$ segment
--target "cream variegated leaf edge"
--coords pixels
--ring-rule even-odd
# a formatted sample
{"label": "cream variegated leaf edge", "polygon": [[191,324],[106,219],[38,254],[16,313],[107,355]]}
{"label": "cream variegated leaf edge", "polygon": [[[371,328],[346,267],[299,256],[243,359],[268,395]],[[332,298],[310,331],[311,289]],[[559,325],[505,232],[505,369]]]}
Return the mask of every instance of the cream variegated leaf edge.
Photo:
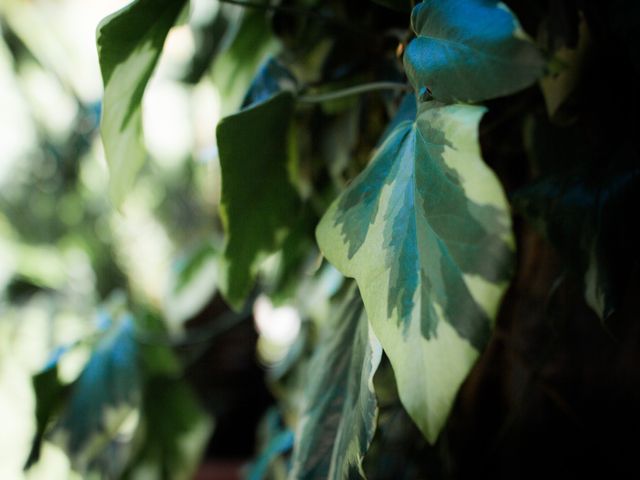
{"label": "cream variegated leaf edge", "polygon": [[97,47],[104,86],[104,93],[101,123],[101,136],[110,173],[109,191],[112,202],[119,207],[134,184],[136,176],[144,164],[147,154],[142,141],[142,100],[145,89],[159,59],[166,36],[186,4],[186,0],[135,0],[125,7],[102,20],[97,30]]}
{"label": "cream variegated leaf edge", "polygon": [[343,301],[328,320],[311,360],[308,373],[309,379],[305,390],[302,415],[297,430],[289,479],[336,479],[364,477],[362,462],[375,433],[378,411],[377,401],[374,390],[373,379],[382,358],[382,347],[370,328],[360,295],[354,284],[348,291]]}
{"label": "cream variegated leaf edge", "polygon": [[488,340],[501,299],[511,276],[514,245],[508,204],[499,181],[482,160],[478,140],[478,126],[485,109],[477,106],[449,105],[428,102],[420,105],[415,122],[405,121],[399,124],[380,147],[369,165],[330,207],[317,228],[317,239],[325,257],[347,276],[355,278],[361,291],[369,320],[393,366],[402,403],[428,440],[433,443],[444,425],[458,390]]}

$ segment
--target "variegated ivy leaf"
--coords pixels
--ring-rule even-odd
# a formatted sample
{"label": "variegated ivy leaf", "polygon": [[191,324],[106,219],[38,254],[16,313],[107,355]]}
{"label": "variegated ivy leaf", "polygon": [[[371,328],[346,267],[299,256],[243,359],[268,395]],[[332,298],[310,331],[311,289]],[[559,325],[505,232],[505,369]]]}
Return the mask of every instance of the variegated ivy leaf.
{"label": "variegated ivy leaf", "polygon": [[503,3],[493,0],[426,0],[415,7],[412,13],[412,27],[418,37],[408,45],[404,58],[405,70],[416,90],[426,87],[435,99],[444,102],[476,102],[513,93],[532,84],[543,72],[544,60],[521,28],[516,18]]}
{"label": "variegated ivy leaf", "polygon": [[177,19],[187,0],[135,0],[130,4],[103,20],[98,28],[97,45],[104,86],[103,110],[101,124],[101,133],[110,172],[110,197],[117,206],[121,203],[133,184],[136,175],[144,163],[146,152],[141,142],[142,132],[142,114],[141,103],[145,88],[159,58],[167,33]]}
{"label": "variegated ivy leaf", "polygon": [[341,272],[357,280],[371,324],[393,366],[402,403],[429,441],[434,442],[445,422],[457,391],[489,337],[500,300],[511,274],[513,243],[508,205],[498,180],[481,159],[477,131],[484,107],[457,105],[444,106],[435,102],[420,104],[415,121],[401,121],[380,147],[369,165],[330,207],[317,228],[317,239],[324,254]]}
{"label": "variegated ivy leaf", "polygon": [[373,389],[373,377],[381,360],[382,350],[379,342],[370,330],[367,318],[357,289],[352,287],[341,310],[331,319],[311,361],[308,375],[309,380],[305,393],[305,405],[296,437],[290,479],[338,479],[363,477],[362,461],[375,432],[377,413],[377,403]]}

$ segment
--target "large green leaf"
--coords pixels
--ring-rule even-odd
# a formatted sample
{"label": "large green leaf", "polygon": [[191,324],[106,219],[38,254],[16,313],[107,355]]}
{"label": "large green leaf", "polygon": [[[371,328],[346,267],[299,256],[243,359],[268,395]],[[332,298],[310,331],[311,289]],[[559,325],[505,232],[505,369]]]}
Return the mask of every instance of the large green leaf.
{"label": "large green leaf", "polygon": [[263,102],[223,119],[216,128],[222,176],[221,212],[226,234],[220,289],[232,305],[239,309],[251,289],[261,258],[281,246],[288,232],[297,220],[299,209],[299,198],[289,178],[288,166],[290,150],[290,129],[294,106],[294,98],[291,93],[282,92]]}
{"label": "large green leaf", "polygon": [[444,424],[458,389],[488,339],[501,297],[510,278],[513,244],[508,206],[496,177],[482,161],[478,141],[478,124],[485,110],[481,107],[460,105],[444,106],[435,102],[420,104],[416,120],[401,122],[380,147],[369,165],[330,207],[316,230],[318,242],[327,259],[346,275],[357,279],[371,324],[394,368],[402,403],[427,438],[433,442]]}
{"label": "large green leaf", "polygon": [[65,450],[70,456],[73,465],[81,471],[85,470],[113,438],[129,415],[141,405],[142,375],[139,363],[139,347],[135,338],[133,318],[126,316],[109,330],[96,346],[92,356],[78,379],[71,388],[69,400],[62,413],[56,428],[57,437],[65,446]]}
{"label": "large green leaf", "polygon": [[543,73],[544,62],[538,51],[528,39],[514,16],[503,3],[493,0],[426,0],[415,7],[412,14],[412,26],[418,37],[408,45],[404,58],[405,68],[410,80],[417,89],[426,87],[436,100],[447,102],[459,101],[474,102],[510,94],[530,85]]}
{"label": "large green leaf", "polygon": [[133,184],[135,176],[143,164],[147,154],[141,142],[142,134],[141,102],[146,85],[158,60],[168,31],[172,27],[185,4],[186,0],[136,0],[119,11],[104,19],[98,27],[97,44],[104,86],[104,96],[101,128],[102,138],[110,171],[110,192],[113,203],[119,205]]}
{"label": "large green leaf", "polygon": [[304,409],[296,437],[291,478],[302,479],[332,479],[355,478],[362,474],[362,460],[374,435],[377,415],[377,404],[373,388],[373,377],[381,360],[382,350],[377,338],[370,332],[367,318],[359,295],[356,289],[352,289],[341,312],[329,320],[325,337],[320,342],[311,361],[308,373],[309,382],[306,388]]}

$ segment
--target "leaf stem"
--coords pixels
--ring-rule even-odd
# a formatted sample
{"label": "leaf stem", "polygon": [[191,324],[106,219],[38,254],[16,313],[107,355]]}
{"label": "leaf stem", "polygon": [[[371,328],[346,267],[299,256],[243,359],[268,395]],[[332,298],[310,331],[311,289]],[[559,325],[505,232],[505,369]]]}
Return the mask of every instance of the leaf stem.
{"label": "leaf stem", "polygon": [[373,91],[384,90],[410,91],[411,87],[404,83],[384,81],[379,82],[375,82],[358,85],[340,90],[324,93],[312,95],[302,95],[297,98],[298,101],[302,103],[321,103],[361,94]]}

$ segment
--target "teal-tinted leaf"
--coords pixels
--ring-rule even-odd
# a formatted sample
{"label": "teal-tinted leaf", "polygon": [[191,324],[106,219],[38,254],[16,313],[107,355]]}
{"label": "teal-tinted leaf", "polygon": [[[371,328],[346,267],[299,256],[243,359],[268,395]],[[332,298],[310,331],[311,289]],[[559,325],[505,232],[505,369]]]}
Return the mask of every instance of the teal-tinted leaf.
{"label": "teal-tinted leaf", "polygon": [[128,415],[141,404],[141,374],[138,355],[139,351],[134,335],[134,327],[132,318],[127,316],[111,329],[98,343],[88,363],[71,390],[69,400],[65,407],[57,424],[56,433],[70,457],[75,468],[83,471],[108,443],[116,433]]}
{"label": "teal-tinted leaf", "polygon": [[280,429],[271,434],[264,447],[256,459],[251,465],[246,478],[249,480],[260,480],[264,478],[273,478],[269,475],[270,470],[277,459],[284,454],[290,451],[293,446],[293,434],[290,430]]}
{"label": "teal-tinted leaf", "polygon": [[243,101],[243,108],[266,100],[280,91],[290,91],[294,92],[297,88],[297,80],[289,70],[274,57],[271,57],[263,63],[253,81]]}
{"label": "teal-tinted leaf", "polygon": [[478,141],[478,124],[485,110],[480,107],[460,105],[443,106],[434,102],[420,104],[416,121],[400,123],[378,150],[370,164],[332,205],[317,227],[317,238],[324,255],[344,274],[357,280],[371,324],[390,360],[396,374],[400,397],[408,412],[428,439],[433,442],[444,424],[458,389],[488,339],[501,297],[510,278],[513,243],[508,205],[498,180],[481,159]]}
{"label": "teal-tinted leaf", "polygon": [[412,27],[418,36],[408,45],[404,58],[405,69],[409,78],[416,89],[427,88],[436,100],[447,102],[459,101],[476,102],[513,93],[534,83],[543,72],[544,62],[540,54],[526,36],[515,17],[503,3],[493,0],[426,0],[415,7],[412,14]]}
{"label": "teal-tinted leaf", "polygon": [[413,122],[417,114],[417,105],[416,96],[412,93],[407,93],[402,99],[393,117],[385,129],[381,137],[377,146],[378,147],[395,131],[398,126],[405,122]]}
{"label": "teal-tinted leaf", "polygon": [[165,377],[157,377],[148,382],[144,392],[142,425],[143,437],[142,446],[132,460],[123,477],[130,480],[146,478],[153,478],[171,480],[187,480],[193,478],[194,471],[198,464],[212,426],[211,421],[188,386],[182,381]]}
{"label": "teal-tinted leaf", "polygon": [[325,336],[318,345],[310,364],[300,427],[296,433],[291,479],[332,479],[357,478],[362,475],[362,460],[374,435],[377,415],[377,405],[373,387],[373,377],[381,359],[382,351],[380,344],[370,330],[360,297],[356,289],[352,288],[342,311],[329,320]]}
{"label": "teal-tinted leaf", "polygon": [[146,153],[141,141],[142,133],[141,105],[143,93],[161,52],[166,35],[175,22],[187,0],[136,0],[121,10],[104,19],[98,27],[97,45],[104,86],[104,93],[101,132],[106,156],[110,171],[110,193],[113,203],[119,205],[133,184],[135,176],[145,161]]}
{"label": "teal-tinted leaf", "polygon": [[226,234],[223,263],[220,286],[227,299],[234,307],[239,308],[252,287],[261,258],[281,246],[287,233],[297,220],[299,209],[299,200],[296,192],[290,181],[287,167],[289,156],[289,136],[295,98],[289,93],[283,92],[262,103],[223,119],[217,127],[217,136],[222,176],[221,212]]}

